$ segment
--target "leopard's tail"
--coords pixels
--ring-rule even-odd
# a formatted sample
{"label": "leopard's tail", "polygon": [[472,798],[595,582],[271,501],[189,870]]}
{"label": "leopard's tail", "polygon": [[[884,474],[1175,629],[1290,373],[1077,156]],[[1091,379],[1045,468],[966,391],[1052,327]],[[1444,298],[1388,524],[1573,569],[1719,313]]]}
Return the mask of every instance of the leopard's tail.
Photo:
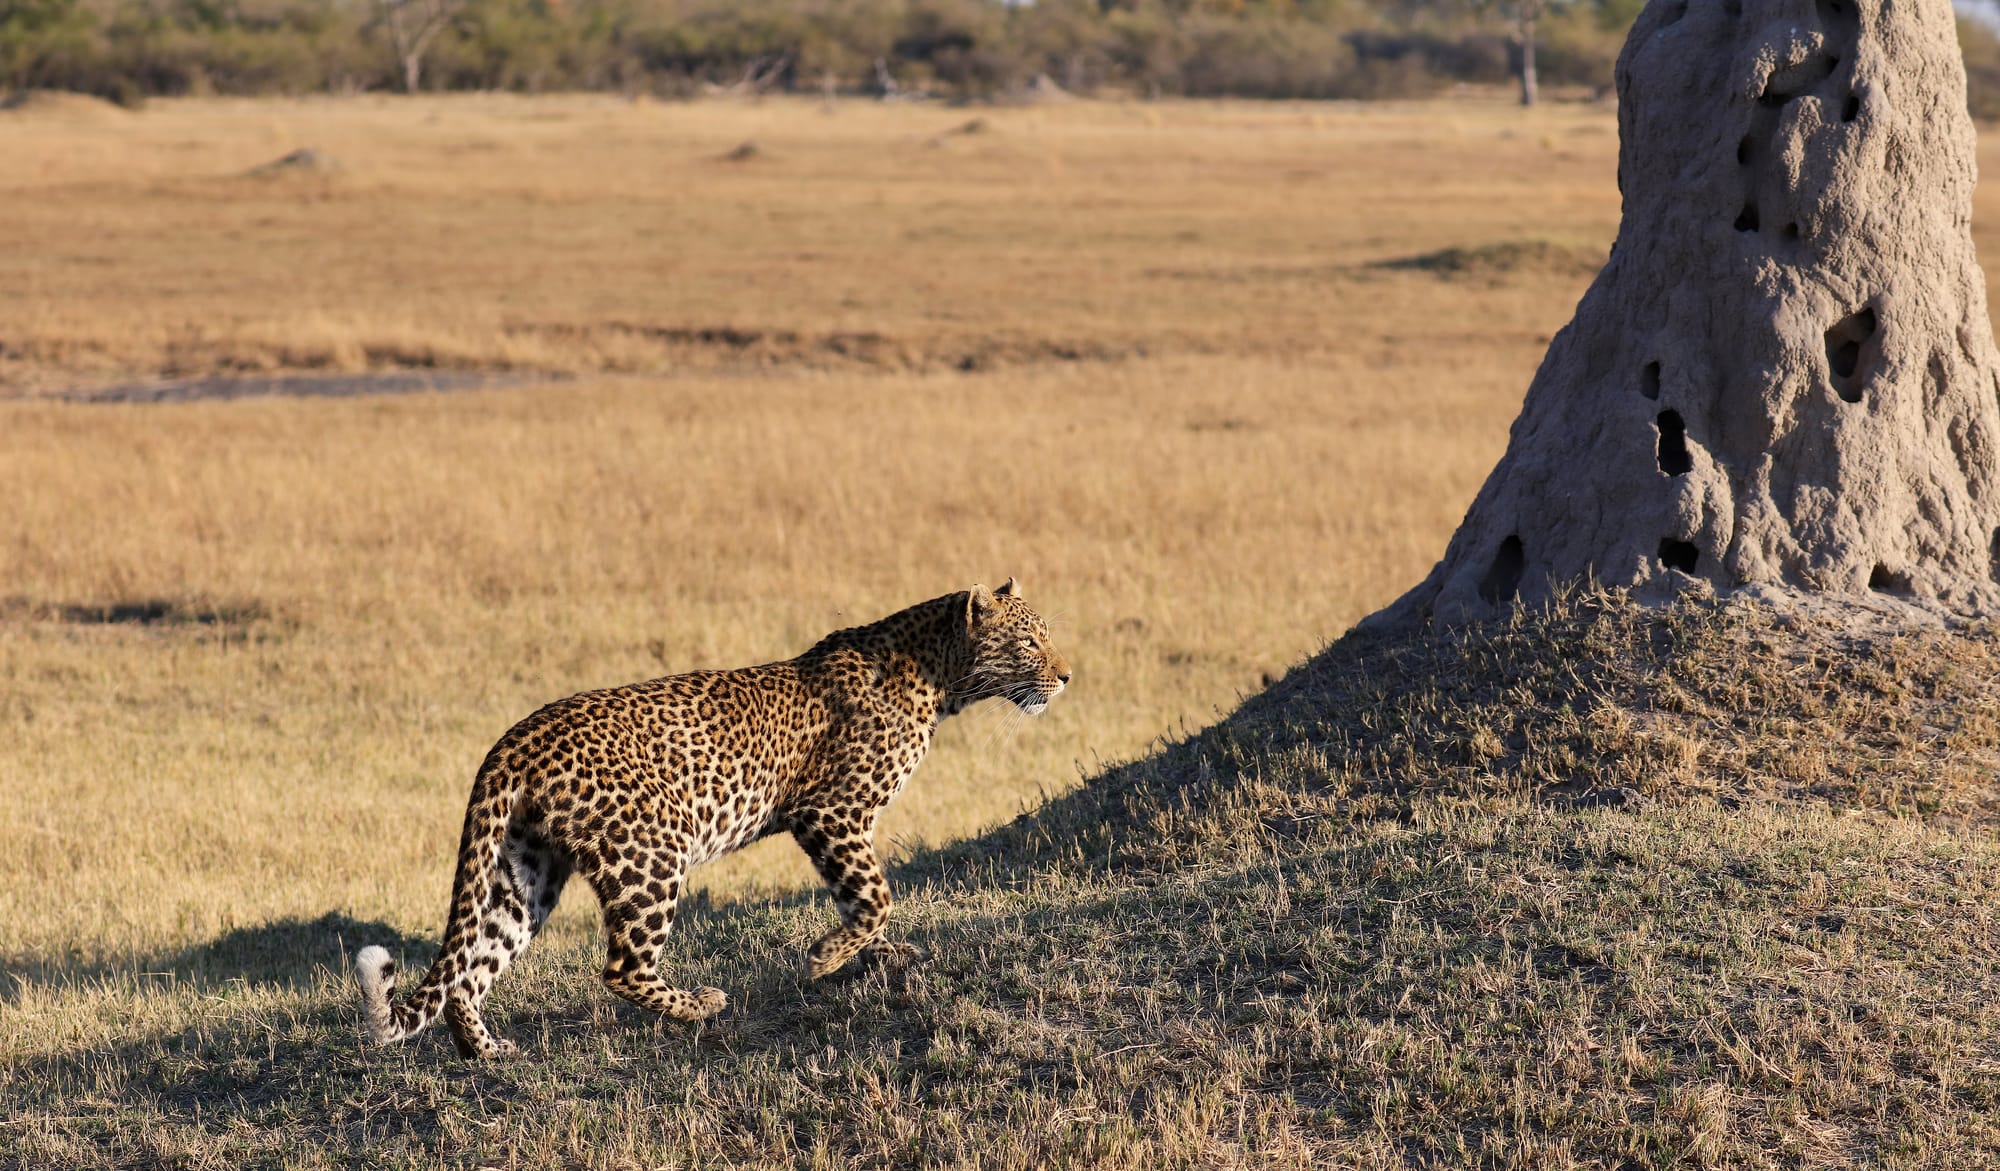
{"label": "leopard's tail", "polygon": [[414,990],[400,1002],[396,1001],[396,965],[386,948],[376,945],[364,947],[355,956],[356,977],[359,985],[362,1039],[369,1044],[388,1044],[418,1032],[435,1020],[445,1005],[450,988],[469,970],[476,941],[494,891],[496,869],[502,864],[502,847],[517,795],[507,769],[500,766],[501,744],[486,758],[475,781],[464,824],[444,941],[440,952]]}
{"label": "leopard's tail", "polygon": [[385,947],[370,944],[355,955],[356,972],[361,994],[361,1026],[363,1039],[370,1044],[386,1044],[406,1035],[397,1027],[391,1001],[395,988],[396,964]]}

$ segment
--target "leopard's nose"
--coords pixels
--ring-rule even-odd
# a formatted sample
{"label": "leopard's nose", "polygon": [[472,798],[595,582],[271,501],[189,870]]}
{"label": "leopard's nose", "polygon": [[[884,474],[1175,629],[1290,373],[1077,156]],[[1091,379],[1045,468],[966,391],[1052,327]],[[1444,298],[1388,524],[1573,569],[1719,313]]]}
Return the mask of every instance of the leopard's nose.
{"label": "leopard's nose", "polygon": [[1057,678],[1059,683],[1066,686],[1071,678],[1071,673],[1066,670],[1057,673]]}

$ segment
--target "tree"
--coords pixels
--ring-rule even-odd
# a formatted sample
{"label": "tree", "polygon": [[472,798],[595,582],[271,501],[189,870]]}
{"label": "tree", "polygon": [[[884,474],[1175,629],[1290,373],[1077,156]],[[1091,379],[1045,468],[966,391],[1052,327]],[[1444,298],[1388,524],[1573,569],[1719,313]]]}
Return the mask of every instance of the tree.
{"label": "tree", "polygon": [[60,82],[60,63],[67,57],[82,57],[93,33],[91,16],[79,8],[75,0],[0,0],[0,91],[11,88],[23,89]]}
{"label": "tree", "polygon": [[1541,11],[1543,0],[1514,0],[1513,7],[1520,53],[1520,101],[1523,106],[1534,106],[1538,99],[1538,89],[1535,56],[1536,44],[1536,23]]}
{"label": "tree", "polygon": [[1519,55],[1518,75],[1520,104],[1533,107],[1538,101],[1538,81],[1536,65],[1536,47],[1537,23],[1548,0],[1473,0],[1472,8],[1496,11],[1512,26],[1514,38]]}
{"label": "tree", "polygon": [[383,22],[386,26],[401,69],[406,93],[416,93],[420,86],[423,58],[437,37],[445,30],[464,7],[466,0],[377,0]]}

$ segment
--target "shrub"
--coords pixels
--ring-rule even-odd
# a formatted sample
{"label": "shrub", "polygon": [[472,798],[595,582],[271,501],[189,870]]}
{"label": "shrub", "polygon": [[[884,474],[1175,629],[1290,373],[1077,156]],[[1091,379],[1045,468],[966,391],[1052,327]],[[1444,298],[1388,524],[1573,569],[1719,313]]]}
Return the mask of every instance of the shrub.
{"label": "shrub", "polygon": [[[900,83],[967,98],[997,96],[1045,73],[1070,90],[1125,87],[1141,94],[1283,98],[1419,97],[1454,81],[1504,85],[1519,65],[1512,31],[1489,5],[1399,0],[1041,0],[1027,5],[985,0],[467,0],[432,47],[423,72],[432,87],[523,90],[586,89],[688,94],[756,72],[765,88],[875,90],[878,59]],[[147,94],[300,92],[392,88],[401,75],[371,0],[0,0],[0,88],[64,87],[131,101]],[[1537,66],[1548,83],[1608,88],[1618,44],[1643,0],[1576,0],[1548,8],[1540,24]],[[1984,25],[1962,25],[1972,109],[1980,117],[2000,117],[2000,40]]]}
{"label": "shrub", "polygon": [[1984,120],[2000,119],[2000,36],[1990,27],[1977,21],[1962,19],[1958,23],[1959,40],[1964,54],[1967,78],[1967,106],[1973,117]]}

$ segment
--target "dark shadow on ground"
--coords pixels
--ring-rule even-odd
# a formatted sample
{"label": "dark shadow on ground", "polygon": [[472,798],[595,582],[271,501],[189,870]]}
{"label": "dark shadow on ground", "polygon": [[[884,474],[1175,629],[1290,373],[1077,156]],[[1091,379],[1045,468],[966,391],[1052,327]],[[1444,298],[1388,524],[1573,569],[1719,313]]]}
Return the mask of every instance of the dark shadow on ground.
{"label": "dark shadow on ground", "polygon": [[271,396],[304,397],[348,397],[360,395],[475,390],[559,380],[567,375],[534,373],[456,370],[421,370],[373,373],[303,374],[264,376],[220,376],[127,383],[60,394],[64,401],[83,403],[172,403]]}
{"label": "dark shadow on ground", "polygon": [[[860,1111],[883,1084],[949,1098],[956,1090],[997,1110],[1013,1097],[1073,1093],[1114,1074],[1107,1055],[1156,1050],[1174,1055],[1124,1079],[1110,1106],[1139,1125],[1147,1100],[1193,1093],[1220,1063],[1243,1054],[1242,1032],[1273,1021],[1258,1049],[1256,1093],[1364,1129],[1385,1056],[1362,1043],[1437,1000],[1437,1044],[1503,1064],[1541,1054],[1541,1025],[1553,1010],[1596,1021],[1647,1003],[1657,1076],[1670,1086],[1711,1081],[1708,1018],[1677,1018],[1666,990],[1709,996],[1732,1030],[1755,1039],[1788,1026],[1765,1018],[1741,975],[1757,969],[1762,941],[1726,919],[1692,918],[1680,926],[1682,947],[1636,969],[1619,960],[1620,914],[1545,923],[1534,886],[1507,877],[1517,863],[1587,870],[1600,880],[1578,890],[1593,906],[1627,907],[1660,877],[1655,865],[1619,855],[1571,859],[1550,852],[1572,835],[1554,822],[1489,844],[1492,857],[1452,855],[1430,830],[1393,842],[1358,841],[1329,825],[1268,862],[1252,857],[1175,882],[1104,890],[1060,905],[966,915],[949,923],[950,938],[922,939],[939,957],[909,971],[862,964],[815,984],[782,961],[783,915],[772,905],[726,911],[678,939],[667,961],[690,981],[713,980],[745,1009],[698,1028],[619,1008],[593,979],[567,981],[553,994],[497,993],[490,1023],[523,1049],[520,1061],[462,1062],[441,1027],[388,1049],[361,1049],[347,1004],[302,1007],[294,1014],[245,1014],[202,1028],[21,1061],[0,1105],[36,1114],[171,1119],[221,1145],[252,1135],[358,1155],[387,1140],[449,1158],[466,1139],[440,1119],[449,1108],[489,1118],[556,1100],[656,1100],[697,1076],[763,1081],[765,1096],[717,1097],[731,1130],[753,1135],[779,1100],[769,1070],[810,1070],[813,1093]],[[1396,1073],[1424,1100],[1452,1104],[1451,1126],[1502,1127],[1515,1100],[1503,1085],[1476,1099],[1435,1079],[1448,1062]],[[1974,970],[1949,989],[1950,959],[1918,969],[1937,1001],[1907,1006],[1912,1021],[1979,1002],[1990,979]],[[1811,1013],[1847,1021],[1878,988],[1834,981],[1798,989]],[[1786,871],[1742,895],[1764,914],[1785,914],[1814,876]],[[1548,1124],[1596,1152],[1612,1149],[1624,1131],[1584,1112]],[[1081,1056],[1001,1022],[1037,1019],[1089,1034]],[[1260,894],[1313,874],[1339,880],[1299,886],[1283,925],[1268,918]],[[1115,973],[1066,997],[1045,995],[1077,967]],[[115,1097],[74,1104],[104,1067],[122,1071]],[[1474,975],[1507,1016],[1463,1012]],[[203,948],[243,962],[279,936]],[[1925,1034],[1914,1030],[1886,1041],[1898,1059],[1916,1060]],[[1379,944],[1396,920],[1408,951],[1385,955]],[[1389,856],[1440,860],[1414,869],[1377,865]],[[1170,1005],[1174,1026],[1166,1032],[1146,1004]],[[861,1166],[869,1152],[836,1148],[835,1154]],[[1825,931],[1798,946],[1833,948]],[[116,1125],[70,1134],[118,1134]]]}
{"label": "dark shadow on ground", "polygon": [[208,993],[234,982],[278,986],[295,990],[309,988],[319,967],[343,971],[355,950],[374,943],[388,948],[393,954],[430,955],[435,949],[435,940],[407,935],[380,921],[362,921],[338,912],[329,912],[315,919],[288,918],[257,926],[232,929],[215,939],[186,948],[140,955],[125,960],[87,961],[74,957],[13,955],[0,958],[0,1000],[16,1004],[25,988],[74,986],[122,976],[177,981]]}

